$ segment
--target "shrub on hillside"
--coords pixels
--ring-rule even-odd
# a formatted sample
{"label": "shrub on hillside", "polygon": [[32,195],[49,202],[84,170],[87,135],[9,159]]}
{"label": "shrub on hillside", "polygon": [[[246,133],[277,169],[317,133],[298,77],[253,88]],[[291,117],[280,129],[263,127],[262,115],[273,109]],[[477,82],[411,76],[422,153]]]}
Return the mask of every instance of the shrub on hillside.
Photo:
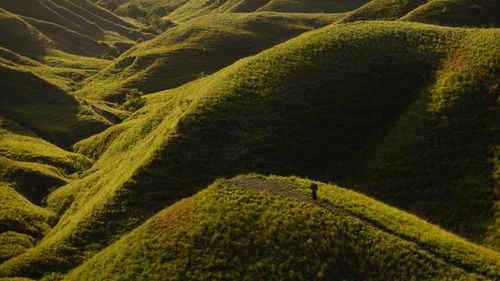
{"label": "shrub on hillside", "polygon": [[122,108],[128,111],[132,112],[137,110],[143,106],[144,106],[145,102],[145,101],[142,97],[143,93],[137,89],[131,89],[127,95],[126,94],[126,99],[122,106]]}

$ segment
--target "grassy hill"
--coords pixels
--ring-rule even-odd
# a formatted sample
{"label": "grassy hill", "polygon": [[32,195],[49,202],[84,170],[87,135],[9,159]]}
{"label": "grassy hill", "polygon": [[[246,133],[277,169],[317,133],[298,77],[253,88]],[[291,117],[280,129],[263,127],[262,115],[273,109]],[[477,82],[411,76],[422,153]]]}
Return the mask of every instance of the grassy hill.
{"label": "grassy hill", "polygon": [[34,56],[44,54],[53,44],[53,42],[36,29],[23,20],[19,17],[3,9],[0,9],[0,25],[3,31],[2,36],[0,38],[0,46],[8,49],[15,50],[20,54],[30,56]]}
{"label": "grassy hill", "polygon": [[489,27],[498,27],[500,20],[500,5],[498,1],[494,0],[433,0],[429,1],[425,0],[372,0],[363,6],[347,14],[340,22],[350,22],[368,20],[400,20],[435,24],[448,26]]}
{"label": "grassy hill", "polygon": [[[38,278],[47,272],[68,270],[90,257],[165,207],[202,189],[215,179],[250,172],[302,175],[327,181],[348,183],[347,187],[361,188],[372,179],[377,179],[366,191],[405,209],[410,209],[447,229],[494,248],[498,239],[496,184],[498,178],[494,171],[495,130],[497,78],[500,64],[495,49],[500,39],[498,30],[462,29],[401,22],[368,22],[329,26],[305,34],[255,56],[240,61],[212,75],[175,89],[148,96],[148,104],[123,123],[76,145],[77,150],[98,159],[84,177],[52,192],[47,201],[50,208],[62,215],[60,221],[35,248],[0,265],[0,275]],[[462,273],[443,269],[431,274],[452,274],[450,278],[460,277]],[[389,165],[389,173],[375,173],[383,167]],[[392,157],[398,157],[395,163],[383,161]],[[398,201],[397,196],[402,193],[409,195]]]}
{"label": "grassy hill", "polygon": [[[67,63],[68,53],[72,55],[96,57],[115,57],[132,46],[139,40],[144,40],[153,38],[152,34],[143,30],[144,28],[124,20],[104,9],[86,0],[22,0],[18,1],[0,1],[0,28],[5,31],[5,35],[0,41],[0,46],[21,55],[27,56],[40,62],[46,64],[45,56],[49,54],[61,62]],[[72,57],[71,59],[78,61],[89,59]]]}
{"label": "grassy hill", "polygon": [[0,210],[0,228],[2,233],[0,235],[0,262],[19,255],[25,252],[34,246],[37,241],[46,234],[50,228],[56,221],[56,217],[54,213],[48,210],[39,207],[27,200],[6,183],[0,181],[0,202],[2,207]]}
{"label": "grassy hill", "polygon": [[3,65],[0,65],[0,71],[2,79],[0,79],[0,86],[3,89],[0,95],[0,111],[4,117],[8,118],[27,128],[28,128],[49,141],[62,145],[68,145],[81,139],[92,135],[112,125],[111,122],[95,112],[90,105],[66,93],[61,89],[54,85],[40,78],[33,73],[20,70]]}
{"label": "grassy hill", "polygon": [[111,65],[85,81],[85,86],[76,93],[81,96],[123,102],[126,93],[131,89],[136,88],[145,93],[151,93],[180,86],[185,83],[199,78],[204,75],[210,74],[244,57],[255,54],[307,31],[329,24],[338,19],[341,15],[318,15],[296,14],[266,13],[253,13],[249,14],[224,14],[212,15],[196,18],[166,32],[154,39],[143,43],[131,49],[120,57]]}
{"label": "grassy hill", "polygon": [[433,0],[415,9],[400,19],[402,20],[429,23],[436,23],[444,25],[459,26],[500,27],[500,2],[492,0]]}
{"label": "grassy hill", "polygon": [[9,11],[15,14],[48,22],[57,24],[71,30],[88,36],[97,40],[105,40],[107,32],[112,32],[124,38],[135,40],[146,35],[139,31],[137,27],[123,20],[106,10],[101,8],[86,0],[76,0],[72,1],[64,0],[21,0],[19,1],[2,1],[0,7]]}
{"label": "grassy hill", "polygon": [[492,280],[500,278],[500,254],[472,244],[418,218],[359,194],[336,186],[319,183],[320,203],[310,201],[309,190],[310,181],[297,178],[268,178],[253,176],[217,181],[205,190],[162,211],[120,240],[93,257],[66,276],[63,280],[280,280],[336,280],[340,275],[343,280]]}
{"label": "grassy hill", "polygon": [[[271,12],[304,13],[341,13],[350,11],[363,5],[367,0],[277,0],[207,0],[160,0],[148,1],[138,0],[112,1],[102,0],[101,3],[108,3],[104,6],[113,7],[117,13],[126,14],[130,15],[131,11],[140,16],[155,14],[166,17],[177,22],[183,22],[196,17],[209,14],[232,13]],[[110,6],[110,2],[116,3]]]}

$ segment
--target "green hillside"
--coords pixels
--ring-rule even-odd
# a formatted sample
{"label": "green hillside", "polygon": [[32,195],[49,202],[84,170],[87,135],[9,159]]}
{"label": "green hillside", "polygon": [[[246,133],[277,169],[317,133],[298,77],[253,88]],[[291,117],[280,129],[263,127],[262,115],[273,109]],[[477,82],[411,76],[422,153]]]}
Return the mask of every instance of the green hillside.
{"label": "green hillside", "polygon": [[241,58],[257,53],[312,29],[327,25],[338,19],[341,15],[319,15],[268,13],[253,13],[249,14],[224,14],[212,15],[196,18],[166,32],[152,40],[143,43],[131,49],[120,57],[111,65],[89,79],[85,81],[85,86],[76,93],[81,96],[123,102],[126,93],[131,89],[136,88],[145,93],[151,93],[179,86],[183,84],[219,70]]}
{"label": "green hillside", "polygon": [[347,22],[363,21],[368,20],[395,20],[405,15],[411,11],[415,9],[428,2],[428,0],[372,0],[367,3],[359,8],[347,14],[340,22],[346,23]]}
{"label": "green hillside", "polygon": [[[73,90],[78,82],[107,66],[111,61],[68,54],[59,50],[86,55],[102,53],[110,50],[109,46],[99,44],[95,41],[82,35],[73,32],[56,25],[28,18],[22,18],[0,8],[0,26],[4,31],[0,39],[0,62],[11,67],[20,68],[30,71],[68,91]],[[40,31],[44,29],[45,35]],[[54,28],[53,32],[49,32]]]}
{"label": "green hillside", "polygon": [[[70,30],[57,24],[52,23],[31,18],[24,18],[28,23],[49,38],[54,42],[54,48],[58,49],[65,52],[85,56],[101,56],[111,51],[113,49],[106,44],[102,44],[87,36]],[[17,51],[17,48],[13,49]]]}
{"label": "green hillside", "polygon": [[40,239],[50,228],[56,222],[56,218],[55,214],[45,209],[39,207],[27,200],[7,184],[0,181],[0,202],[2,207],[0,210],[0,262],[19,255],[25,252],[34,246],[36,241]]}
{"label": "green hillside", "polygon": [[72,1],[64,0],[21,0],[17,1],[1,1],[0,7],[9,11],[15,14],[40,20],[60,25],[71,30],[88,36],[97,40],[105,40],[106,32],[113,32],[125,38],[135,40],[146,35],[137,30],[139,28],[132,25],[109,12],[85,0],[76,0]]}
{"label": "green hillside", "polygon": [[[263,2],[268,2],[258,10],[261,11],[291,12],[314,13],[339,13],[351,11],[359,7],[369,1],[366,0],[353,0],[349,1],[343,0],[308,0],[310,1],[302,0],[273,0],[269,1],[260,1]],[[251,2],[250,0],[245,2]]]}
{"label": "green hillside", "polygon": [[406,21],[428,23],[448,26],[483,27],[498,27],[500,20],[500,3],[495,0],[433,0],[429,1],[425,0],[372,0],[358,9],[347,14],[340,22],[350,22],[366,20],[393,20],[400,19]]}
{"label": "green hillside", "polygon": [[435,23],[454,26],[471,26],[494,27],[500,27],[500,2],[493,0],[433,0],[415,9],[400,19],[407,21],[412,21],[428,23]]}
{"label": "green hillside", "polygon": [[[175,89],[148,96],[148,104],[122,123],[76,145],[77,150],[98,159],[83,179],[73,181],[51,193],[47,201],[48,207],[62,214],[60,221],[35,248],[0,265],[0,275],[38,278],[47,272],[68,270],[90,257],[167,206],[200,190],[217,178],[252,172],[297,175],[343,183],[348,187],[360,188],[371,179],[377,180],[366,189],[382,200],[392,202],[479,243],[496,248],[499,212],[494,209],[497,177],[494,171],[496,108],[497,77],[500,63],[495,48],[500,42],[499,30],[463,29],[399,22],[367,22],[330,26],[305,34],[255,56],[240,61],[214,74]],[[446,267],[422,273],[424,277],[435,276],[452,279],[473,277]],[[390,163],[379,160],[398,152],[398,161]],[[394,200],[399,193],[407,193],[410,199]],[[375,173],[387,164],[389,173]],[[480,263],[475,271],[485,272]],[[415,170],[406,169],[411,162]],[[383,273],[385,268],[373,265]]]}
{"label": "green hillside", "polygon": [[66,93],[60,88],[42,79],[31,72],[6,65],[0,64],[0,86],[2,90],[0,94],[0,109],[1,115],[31,130],[48,141],[61,145],[68,145],[99,132],[113,124],[110,120],[99,114],[99,109],[85,101],[76,98]]}
{"label": "green hillside", "polygon": [[104,0],[99,1],[99,2],[121,14],[132,16],[145,17],[149,15],[167,16],[167,18],[176,22],[183,22],[193,18],[209,14],[232,13],[271,12],[302,13],[340,13],[347,12],[359,7],[369,0],[155,0],[151,1],[137,0],[112,1]]}
{"label": "green hillside", "polygon": [[53,42],[19,17],[3,9],[0,9],[0,26],[3,30],[2,35],[0,38],[0,46],[6,48],[17,51],[18,53],[30,56],[34,56],[44,54],[53,44]]}
{"label": "green hillside", "polygon": [[319,184],[321,203],[313,203],[309,198],[308,188],[311,181],[294,178],[266,178],[255,176],[226,180],[219,180],[205,190],[162,211],[119,241],[93,257],[66,276],[65,280],[335,280],[341,275],[342,280],[492,280],[500,278],[500,254],[465,241],[413,216],[359,194],[336,186]]}

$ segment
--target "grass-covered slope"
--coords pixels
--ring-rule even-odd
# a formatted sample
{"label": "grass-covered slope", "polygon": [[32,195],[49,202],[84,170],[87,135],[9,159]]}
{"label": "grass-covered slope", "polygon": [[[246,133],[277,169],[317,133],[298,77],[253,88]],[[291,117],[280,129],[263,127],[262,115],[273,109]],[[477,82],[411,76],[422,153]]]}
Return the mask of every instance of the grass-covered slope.
{"label": "grass-covered slope", "polygon": [[[380,194],[378,198],[388,200],[402,190],[412,194],[413,204],[424,204],[429,195],[421,189],[436,190],[434,200],[425,210],[434,210],[431,220],[479,242],[498,241],[497,234],[489,232],[484,228],[499,229],[494,221],[500,214],[494,210],[495,179],[492,147],[496,145],[495,135],[496,97],[499,62],[495,49],[500,39],[498,30],[457,29],[402,22],[371,22],[330,26],[305,34],[253,57],[242,60],[212,75],[178,88],[150,96],[148,105],[134,114],[124,123],[78,145],[78,150],[99,158],[85,177],[58,189],[48,199],[49,207],[64,214],[52,231],[33,249],[0,265],[0,276],[39,277],[47,272],[68,270],[92,255],[166,206],[203,188],[216,178],[250,172],[303,175],[314,178],[342,182],[370,178],[373,151],[381,153],[395,143],[386,139],[400,129],[408,140],[415,136],[407,127],[418,132],[417,142],[424,136],[439,137],[438,146],[401,146],[402,159],[415,166],[414,174],[401,169],[381,176],[392,183],[393,193]],[[404,117],[412,112],[433,121],[425,124],[404,122]],[[466,147],[456,141],[458,135],[478,137],[465,139]],[[472,212],[463,218],[449,216],[454,211],[462,215],[467,209]],[[413,111],[420,103],[428,106],[429,110]],[[438,192],[451,186],[460,192]],[[369,167],[365,175],[358,167]],[[394,203],[407,206],[408,200]],[[469,115],[469,121],[460,125],[462,120]],[[454,145],[449,147],[439,145],[448,142]],[[446,160],[454,166],[441,164]],[[378,186],[370,186],[374,193]],[[426,157],[413,157],[417,153]],[[439,181],[432,181],[438,175]]]}
{"label": "grass-covered slope", "polygon": [[60,88],[42,79],[31,72],[6,65],[0,63],[0,86],[2,90],[0,94],[0,115],[30,129],[46,140],[61,145],[68,145],[99,132],[113,124],[112,122],[96,112],[95,107],[88,103],[66,93]]}
{"label": "grass-covered slope", "polygon": [[[269,1],[261,1],[264,2],[268,2],[264,6],[260,7],[258,11],[292,12],[311,13],[340,13],[352,11],[367,2],[367,0],[353,0],[349,1],[343,0],[273,0]],[[253,2],[251,1],[244,1],[244,3]],[[241,6],[243,4],[238,4]]]}
{"label": "grass-covered slope", "polygon": [[126,93],[131,89],[138,88],[141,92],[150,93],[176,87],[205,75],[210,74],[244,57],[255,54],[307,31],[326,25],[338,19],[338,15],[277,14],[273,13],[253,13],[251,14],[224,14],[212,15],[196,18],[166,32],[154,39],[141,44],[131,49],[116,60],[114,64],[85,81],[85,86],[76,93],[86,97],[107,99],[113,101],[123,102]]}
{"label": "grass-covered slope", "polygon": [[497,29],[489,31],[484,29],[469,35],[451,52],[435,74],[433,84],[420,99],[405,111],[382,142],[359,168],[359,177],[354,177],[360,189],[369,194],[441,224],[453,230],[494,248],[500,249],[500,227],[498,219],[500,214],[498,166],[500,162],[498,151],[499,132],[498,97],[500,82],[498,78],[500,74],[500,31]]}
{"label": "grass-covered slope", "polygon": [[[60,25],[52,23],[31,18],[24,18],[28,23],[54,42],[53,47],[65,52],[85,56],[101,56],[112,51],[111,47],[104,43],[101,43],[83,34],[75,32]],[[15,47],[14,50],[18,50]]]}
{"label": "grass-covered slope", "polygon": [[79,172],[90,165],[90,160],[83,156],[73,153],[68,152],[44,140],[40,139],[37,135],[13,122],[0,117],[0,180],[6,182],[10,182],[15,188],[20,193],[33,202],[38,203],[49,193],[49,190],[60,186],[68,182],[67,176],[75,172]]}
{"label": "grass-covered slope", "polygon": [[367,20],[394,20],[398,19],[406,21],[428,23],[449,26],[486,27],[498,27],[500,20],[500,3],[495,0],[433,0],[429,1],[425,0],[372,0],[358,9],[347,14],[340,22],[349,22]]}
{"label": "grass-covered slope", "polygon": [[[137,12],[145,14],[155,13],[163,16],[167,16],[171,20],[183,22],[196,17],[209,14],[232,13],[271,12],[304,13],[341,13],[351,11],[359,7],[369,0],[155,0],[151,1],[133,0],[122,0],[117,2],[120,6],[115,8],[117,13],[125,13],[133,7]],[[106,3],[108,7],[110,1],[104,0],[99,1]]]}
{"label": "grass-covered slope", "polygon": [[0,262],[19,255],[25,252],[30,248],[34,246],[35,242],[45,235],[53,224],[57,221],[54,213],[50,211],[37,206],[26,199],[7,184],[0,181]]}
{"label": "grass-covered slope", "polygon": [[5,10],[0,8],[0,26],[2,29],[2,35],[0,38],[0,46],[11,50],[15,50],[20,54],[31,56],[44,54],[53,44],[53,42],[41,33],[19,17]]}
{"label": "grass-covered slope", "polygon": [[415,9],[400,19],[400,20],[419,22],[456,26],[500,27],[500,2],[495,0],[433,0]]}
{"label": "grass-covered slope", "polygon": [[112,32],[123,38],[135,40],[147,36],[138,30],[138,27],[131,24],[102,8],[86,0],[28,0],[10,1],[4,0],[0,2],[0,7],[9,11],[15,14],[48,22],[57,24],[71,30],[88,36],[96,40],[105,40],[106,32]]}
{"label": "grass-covered slope", "polygon": [[311,202],[309,195],[309,181],[296,178],[265,178],[252,176],[218,181],[205,190],[162,211],[116,243],[101,252],[70,273],[64,280],[253,280],[494,280],[500,278],[500,254],[472,244],[418,218],[359,194],[333,185],[319,184],[320,203]]}
{"label": "grass-covered slope", "polygon": [[405,15],[409,12],[418,7],[428,2],[428,0],[372,0],[367,3],[359,8],[347,14],[340,22],[349,22],[371,20],[395,20]]}

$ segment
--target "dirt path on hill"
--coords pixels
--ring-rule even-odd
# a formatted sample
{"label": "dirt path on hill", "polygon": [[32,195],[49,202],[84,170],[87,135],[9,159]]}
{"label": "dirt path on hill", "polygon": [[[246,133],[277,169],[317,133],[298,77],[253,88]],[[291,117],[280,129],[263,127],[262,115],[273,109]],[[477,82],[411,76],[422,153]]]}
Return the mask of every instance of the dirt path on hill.
{"label": "dirt path on hill", "polygon": [[300,202],[312,204],[330,211],[339,213],[362,221],[367,224],[384,232],[414,244],[423,251],[450,266],[464,271],[468,273],[475,274],[487,279],[496,280],[496,276],[490,276],[486,273],[480,272],[466,264],[460,264],[455,261],[451,261],[449,257],[444,256],[430,248],[430,246],[422,243],[407,235],[395,231],[373,220],[354,214],[323,201],[313,201],[311,197],[299,192],[288,189],[281,183],[277,180],[245,177],[240,177],[229,180],[239,186],[249,190],[261,192],[267,192],[273,195],[289,198],[293,198]]}

